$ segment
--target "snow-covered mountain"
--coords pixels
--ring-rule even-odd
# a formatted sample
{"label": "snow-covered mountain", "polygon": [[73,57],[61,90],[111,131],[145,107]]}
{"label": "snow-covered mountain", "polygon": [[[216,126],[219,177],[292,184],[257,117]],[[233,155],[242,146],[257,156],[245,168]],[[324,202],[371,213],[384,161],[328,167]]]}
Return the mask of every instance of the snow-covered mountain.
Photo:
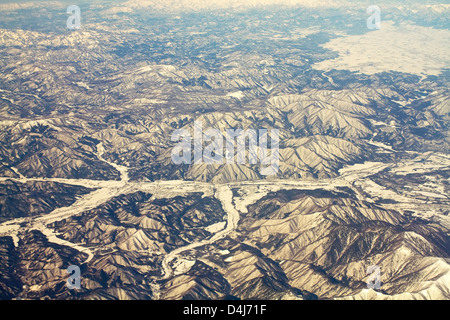
{"label": "snow-covered mountain", "polygon": [[[448,5],[432,2],[380,1],[382,29],[367,30],[367,1],[254,0],[188,1],[128,1],[104,2],[80,1],[81,30],[67,30],[66,2],[28,2],[0,4],[0,46],[0,299],[446,299],[450,299],[450,247],[449,62],[445,40],[448,36]],[[172,138],[175,132],[187,132],[194,139],[198,122],[203,127],[201,145],[190,139],[191,157],[208,148],[207,129],[224,136],[227,130],[279,132],[277,174],[264,175],[262,162],[240,161],[223,146],[201,160],[224,154],[223,163],[180,163],[173,161],[173,151],[179,142]],[[78,265],[82,271],[81,289],[74,291],[66,286],[69,265]],[[367,270],[379,270],[380,287],[369,288],[374,275]],[[246,158],[253,150],[246,146]]]}

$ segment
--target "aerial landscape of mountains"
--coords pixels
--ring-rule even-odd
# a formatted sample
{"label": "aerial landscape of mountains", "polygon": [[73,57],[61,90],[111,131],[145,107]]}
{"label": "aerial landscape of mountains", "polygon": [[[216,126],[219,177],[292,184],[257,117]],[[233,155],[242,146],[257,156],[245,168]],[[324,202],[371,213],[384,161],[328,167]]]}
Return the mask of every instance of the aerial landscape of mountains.
{"label": "aerial landscape of mountains", "polygon": [[[0,299],[111,300],[202,300],[253,299],[282,300],[341,299],[450,299],[450,184],[449,5],[433,1],[380,1],[382,28],[370,30],[366,1],[263,0],[259,1],[222,0],[217,2],[168,0],[72,2],[64,1],[1,3],[0,29]],[[278,132],[276,171],[264,175],[265,162],[251,160],[251,140],[244,140],[244,162],[215,140],[213,156],[221,155],[225,161],[174,163],[175,132],[190,132],[187,157],[195,161],[195,144],[208,151],[208,133],[198,142],[194,131],[197,122],[205,132]],[[67,284],[69,265],[81,268],[80,289],[71,289]],[[69,5],[80,7],[81,28],[68,29]],[[370,286],[374,266],[380,271],[379,287]],[[273,156],[275,143],[272,136],[270,144]]]}

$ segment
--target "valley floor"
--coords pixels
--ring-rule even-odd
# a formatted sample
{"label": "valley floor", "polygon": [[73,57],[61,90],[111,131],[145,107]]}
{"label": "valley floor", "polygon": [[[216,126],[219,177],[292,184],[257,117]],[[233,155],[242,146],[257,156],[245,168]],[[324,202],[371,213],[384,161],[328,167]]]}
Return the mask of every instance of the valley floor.
{"label": "valley floor", "polygon": [[[450,231],[450,217],[439,213],[439,208],[449,207],[450,199],[438,183],[415,186],[400,194],[394,190],[378,184],[370,178],[378,173],[387,171],[400,175],[419,173],[426,175],[431,172],[450,168],[450,156],[443,154],[420,155],[416,159],[403,163],[388,163],[370,162],[358,164],[341,169],[338,178],[306,181],[298,180],[277,180],[251,181],[222,184],[215,184],[192,181],[173,181],[135,182],[128,179],[128,168],[111,163],[102,158],[104,150],[100,143],[98,158],[119,170],[121,177],[121,181],[109,181],[48,178],[0,178],[0,181],[12,180],[24,183],[31,181],[47,181],[86,187],[96,190],[81,197],[68,207],[59,208],[48,214],[40,216],[14,219],[0,224],[0,236],[12,236],[17,247],[18,243],[17,233],[24,228],[28,230],[38,230],[47,236],[49,242],[53,242],[87,254],[86,263],[92,260],[96,252],[89,247],[79,243],[72,243],[62,239],[50,228],[49,224],[63,220],[95,208],[120,195],[128,194],[140,191],[152,194],[154,198],[169,198],[201,191],[206,196],[212,196],[219,200],[226,214],[225,223],[215,226],[211,237],[178,248],[166,254],[162,260],[163,277],[155,277],[154,290],[158,293],[160,289],[156,281],[172,277],[174,273],[179,274],[189,270],[194,262],[181,259],[181,253],[206,245],[210,245],[228,235],[238,227],[240,214],[247,212],[247,207],[272,192],[297,189],[306,190],[336,190],[347,187],[356,193],[359,200],[377,204],[387,209],[392,209],[401,213],[411,212],[418,217],[437,220]],[[436,199],[446,200],[439,205],[431,200]],[[237,189],[240,196],[234,196],[231,189]],[[177,265],[170,264],[178,258]],[[393,201],[386,201],[379,203],[380,199]]]}

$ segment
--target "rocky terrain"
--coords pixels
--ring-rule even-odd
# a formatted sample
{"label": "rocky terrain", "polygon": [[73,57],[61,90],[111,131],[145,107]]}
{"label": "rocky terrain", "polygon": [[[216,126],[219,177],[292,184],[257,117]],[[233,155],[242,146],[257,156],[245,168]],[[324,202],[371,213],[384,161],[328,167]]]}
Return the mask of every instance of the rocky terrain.
{"label": "rocky terrain", "polygon": [[[355,50],[345,47],[348,40],[373,38],[366,26],[365,6],[356,3],[300,0],[274,7],[221,1],[219,10],[203,4],[184,6],[179,1],[168,6],[154,1],[81,2],[82,29],[73,31],[66,29],[66,2],[0,4],[0,183],[0,299],[147,299],[156,300],[207,299],[450,299],[450,262],[449,129],[450,111],[448,62],[437,54],[419,71],[406,69],[414,62],[421,63],[437,36],[448,36],[448,6],[416,4],[421,10],[385,4],[386,20],[414,26],[407,35],[423,42],[424,52],[392,57],[396,64],[401,59],[400,72],[391,61],[367,61],[362,44],[357,49],[362,61],[347,65]],[[177,128],[193,133],[195,121],[201,121],[203,129],[279,130],[279,169],[275,175],[261,175],[261,163],[175,164],[171,157],[175,142],[170,139]],[[81,268],[81,289],[71,290],[66,286],[70,264]],[[381,288],[368,290],[369,266],[381,269]],[[398,53],[406,52],[404,41],[398,41]],[[427,29],[425,37],[415,31]]]}

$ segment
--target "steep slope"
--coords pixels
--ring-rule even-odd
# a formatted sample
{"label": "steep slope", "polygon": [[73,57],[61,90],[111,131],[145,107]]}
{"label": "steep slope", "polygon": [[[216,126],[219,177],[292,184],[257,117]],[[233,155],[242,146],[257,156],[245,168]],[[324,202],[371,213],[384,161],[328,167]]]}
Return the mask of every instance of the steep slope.
{"label": "steep slope", "polygon": [[16,218],[37,216],[49,213],[56,208],[71,205],[78,197],[86,194],[94,190],[87,188],[62,184],[51,182],[28,182],[24,183],[7,180],[0,185],[0,222]]}
{"label": "steep slope", "polygon": [[245,234],[244,238],[260,248],[262,253],[278,262],[289,280],[289,284],[297,288],[311,292],[322,298],[327,298],[354,295],[366,287],[366,268],[371,265],[378,265],[382,271],[383,294],[393,295],[405,292],[425,291],[422,295],[436,299],[448,298],[448,292],[444,289],[435,291],[436,286],[430,286],[431,281],[446,283],[450,267],[448,257],[450,246],[447,235],[442,227],[420,221],[411,221],[393,211],[387,211],[370,204],[353,200],[352,196],[325,192],[321,195],[313,192],[299,190],[268,195],[257,203],[249,207],[249,214],[242,218],[242,224],[239,229],[240,233]]}

